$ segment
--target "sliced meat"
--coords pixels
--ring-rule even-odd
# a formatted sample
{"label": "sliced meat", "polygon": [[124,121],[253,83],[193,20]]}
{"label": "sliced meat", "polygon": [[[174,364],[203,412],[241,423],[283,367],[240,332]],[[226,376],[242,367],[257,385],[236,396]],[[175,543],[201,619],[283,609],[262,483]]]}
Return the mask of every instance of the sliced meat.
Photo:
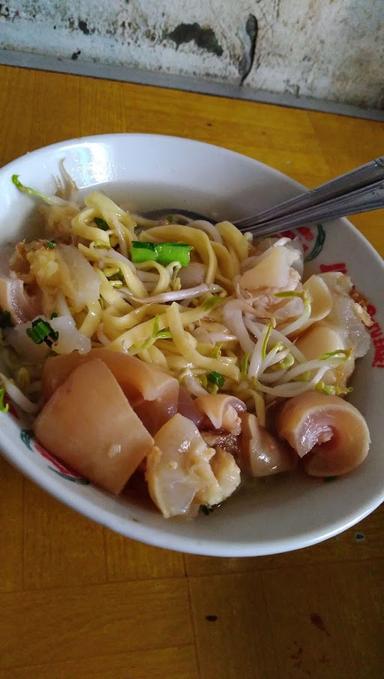
{"label": "sliced meat", "polygon": [[181,386],[179,390],[178,406],[177,411],[182,415],[193,421],[195,425],[199,428],[204,418],[203,414],[196,405],[196,399],[193,399],[189,393],[185,388]]}
{"label": "sliced meat", "polygon": [[153,446],[153,440],[132,408],[110,369],[98,358],[77,367],[53,394],[34,422],[34,430],[37,438],[46,449],[87,478],[106,490],[116,494],[120,493],[131,476]]}
{"label": "sliced meat", "polygon": [[278,418],[277,423],[278,434],[287,441],[303,460],[304,466],[308,474],[321,477],[342,475],[351,471],[360,465],[367,456],[370,443],[370,435],[365,419],[353,405],[336,396],[330,396],[316,392],[308,392],[288,400],[285,404]]}
{"label": "sliced meat", "polygon": [[331,293],[327,285],[319,275],[313,275],[303,284],[303,290],[308,293],[311,301],[311,314],[306,324],[300,327],[300,334],[306,328],[327,317],[332,310],[333,302]]}
{"label": "sliced meat", "polygon": [[303,353],[307,360],[317,359],[324,354],[348,349],[342,336],[334,327],[330,326],[323,322],[315,324],[299,337],[296,343],[297,348]]}
{"label": "sliced meat", "polygon": [[9,312],[14,323],[17,324],[31,320],[41,312],[41,301],[39,295],[33,296],[28,295],[25,289],[23,281],[16,278],[9,278],[4,276],[0,276],[0,308]]}
{"label": "sliced meat", "polygon": [[132,405],[151,431],[157,431],[162,425],[166,421],[176,413],[179,394],[179,385],[176,379],[157,368],[131,356],[101,348],[102,349],[93,349],[85,355],[74,352],[70,354],[49,358],[44,365],[43,378],[43,395],[47,399],[77,366],[97,358],[103,361],[112,372]]}
{"label": "sliced meat", "polygon": [[146,400],[140,395],[137,400],[132,400],[132,405],[135,411],[140,418],[144,425],[152,435],[155,435],[162,425],[170,419],[177,411],[176,399],[167,400],[169,398],[163,396],[157,399],[150,401]]}
{"label": "sliced meat", "polygon": [[[308,360],[319,359],[323,354],[350,349],[345,343],[345,337],[333,326],[328,325],[325,320],[313,325],[300,336],[296,343],[297,348],[301,351]],[[343,362],[336,368],[332,368],[327,371],[323,377],[324,381],[332,384],[336,383],[340,386],[344,386],[354,370],[355,360],[352,354],[348,359]]]}
{"label": "sliced meat", "polygon": [[278,289],[295,289],[300,280],[300,276],[293,266],[299,258],[299,253],[291,248],[276,244],[262,254],[254,266],[243,273],[240,279],[240,284],[241,288],[249,290],[257,290],[265,288]]}
{"label": "sliced meat", "polygon": [[242,470],[247,474],[253,477],[262,477],[293,470],[297,464],[297,455],[288,449],[288,446],[274,437],[264,428],[259,425],[256,416],[250,413],[242,413],[241,418],[242,426],[240,452],[238,461]]}
{"label": "sliced meat", "polygon": [[207,418],[212,427],[217,430],[223,430],[236,435],[240,434],[241,426],[241,422],[239,413],[246,409],[245,405],[239,398],[224,394],[208,394],[203,396],[199,396],[196,400],[196,405],[199,409]]}
{"label": "sliced meat", "polygon": [[201,435],[208,446],[216,449],[220,448],[225,450],[233,455],[237,459],[239,455],[240,437],[233,434],[214,431],[201,431]]}
{"label": "sliced meat", "polygon": [[319,275],[329,288],[332,295],[333,303],[332,309],[326,318],[327,324],[333,326],[343,338],[346,346],[353,349],[354,355],[357,358],[364,356],[369,350],[371,343],[370,336],[365,326],[367,319],[362,307],[354,301],[350,295],[352,290],[352,281],[348,276],[338,272],[328,272]]}
{"label": "sliced meat", "polygon": [[193,422],[178,413],[162,427],[155,437],[155,446],[148,456],[146,474],[150,496],[165,518],[196,513],[200,504],[214,505],[221,502],[234,492],[240,482],[240,470],[230,453],[208,447]]}

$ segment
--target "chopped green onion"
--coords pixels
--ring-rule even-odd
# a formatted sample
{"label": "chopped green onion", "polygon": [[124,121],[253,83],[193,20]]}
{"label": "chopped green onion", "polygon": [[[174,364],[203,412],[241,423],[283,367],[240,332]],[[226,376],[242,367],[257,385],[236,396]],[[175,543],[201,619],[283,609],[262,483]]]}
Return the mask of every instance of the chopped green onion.
{"label": "chopped green onion", "polygon": [[157,261],[158,256],[156,250],[156,243],[147,242],[133,241],[131,250],[132,260],[135,263],[140,263],[148,261]]}
{"label": "chopped green onion", "polygon": [[4,329],[8,327],[12,327],[13,325],[12,318],[10,312],[7,310],[1,310],[0,313],[0,328]]}
{"label": "chopped green onion", "polygon": [[0,388],[0,412],[6,413],[9,409],[9,405],[4,403],[5,393],[6,393],[4,388]]}
{"label": "chopped green onion", "polygon": [[109,226],[105,219],[99,217],[95,217],[94,220],[95,224],[96,222],[97,227],[105,231],[109,230]]}
{"label": "chopped green onion", "polygon": [[52,240],[50,240],[45,243],[47,244],[45,244],[48,249],[54,249],[56,246],[56,242]]}
{"label": "chopped green onion", "polygon": [[155,261],[163,265],[167,265],[173,262],[177,262],[182,266],[187,266],[190,261],[190,252],[193,247],[183,243],[157,243],[134,241],[132,243],[131,251],[132,261],[135,263],[141,263],[149,261]]}
{"label": "chopped green onion", "polygon": [[26,333],[35,344],[42,344],[44,341],[50,348],[53,343],[57,341],[59,337],[59,333],[53,329],[49,323],[41,318],[37,318],[32,323],[32,327],[27,329]]}
{"label": "chopped green onion", "polygon": [[222,374],[215,371],[212,371],[207,374],[207,378],[208,382],[212,384],[217,386],[218,388],[222,388],[224,384],[225,380],[224,376]]}
{"label": "chopped green onion", "polygon": [[161,264],[166,265],[176,261],[183,267],[187,266],[190,262],[190,253],[193,248],[189,245],[181,243],[160,243],[157,245],[158,255],[158,262]]}
{"label": "chopped green onion", "polygon": [[239,364],[240,372],[241,377],[244,378],[246,377],[248,373],[250,357],[248,352],[245,352],[242,356]]}

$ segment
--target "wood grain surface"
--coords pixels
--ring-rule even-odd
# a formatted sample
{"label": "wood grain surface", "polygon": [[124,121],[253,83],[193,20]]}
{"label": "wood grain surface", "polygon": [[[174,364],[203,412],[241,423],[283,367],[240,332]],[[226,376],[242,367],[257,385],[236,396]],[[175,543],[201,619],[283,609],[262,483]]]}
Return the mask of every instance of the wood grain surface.
{"label": "wood grain surface", "polygon": [[[118,536],[71,511],[28,481],[0,457],[0,679],[309,679],[380,679],[384,671],[384,512],[382,507],[357,526],[335,538],[312,548],[274,557],[222,559],[184,555],[149,547]],[[332,115],[74,76],[0,67],[0,166],[34,148],[71,137],[108,132],[152,132],[181,135],[229,147],[274,166],[310,187],[384,152],[384,124]],[[383,255],[384,251],[384,214],[378,212],[355,217],[353,221]]]}

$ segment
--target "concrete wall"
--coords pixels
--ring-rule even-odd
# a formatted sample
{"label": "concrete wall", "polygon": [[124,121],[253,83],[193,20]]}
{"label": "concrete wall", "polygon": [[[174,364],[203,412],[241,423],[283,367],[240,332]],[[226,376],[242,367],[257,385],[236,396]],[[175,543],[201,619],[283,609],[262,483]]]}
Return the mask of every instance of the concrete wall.
{"label": "concrete wall", "polygon": [[74,61],[116,65],[244,85],[254,89],[346,103],[368,108],[384,109],[384,0],[165,0],[161,2],[146,0],[10,0],[0,3],[0,49],[31,52]]}

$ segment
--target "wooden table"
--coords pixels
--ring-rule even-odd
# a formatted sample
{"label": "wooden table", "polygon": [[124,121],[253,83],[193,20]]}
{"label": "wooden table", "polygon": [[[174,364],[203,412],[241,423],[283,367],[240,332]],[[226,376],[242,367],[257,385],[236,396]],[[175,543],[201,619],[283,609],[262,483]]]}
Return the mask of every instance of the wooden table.
{"label": "wooden table", "polygon": [[[378,679],[384,672],[384,552],[383,509],[340,536],[312,548],[274,557],[221,559],[184,555],[152,548],[120,537],[72,512],[0,460],[0,679],[80,679],[87,678],[114,679],[306,679]],[[67,75],[0,67],[0,165],[34,148],[71,137],[110,132],[154,132],[186,136],[231,148],[268,163],[311,187],[384,152],[384,126],[378,123],[326,114]],[[354,218],[355,223],[379,251],[384,252],[383,212]]]}

